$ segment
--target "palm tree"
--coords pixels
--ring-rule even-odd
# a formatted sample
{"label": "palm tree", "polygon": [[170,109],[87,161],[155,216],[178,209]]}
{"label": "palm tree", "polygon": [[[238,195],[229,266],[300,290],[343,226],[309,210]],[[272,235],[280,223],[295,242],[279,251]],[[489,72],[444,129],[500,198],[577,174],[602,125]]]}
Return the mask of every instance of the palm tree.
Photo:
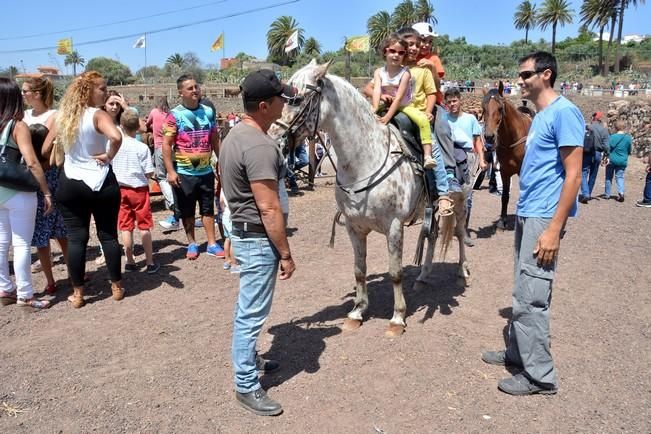
{"label": "palm tree", "polygon": [[584,0],[580,10],[580,18],[582,25],[583,25],[589,28],[599,28],[599,55],[599,70],[600,74],[605,75],[605,71],[603,59],[603,34],[606,27],[610,21],[615,3],[616,0]]}
{"label": "palm tree", "polygon": [[435,25],[439,22],[434,15],[434,8],[429,0],[416,0],[415,6],[416,14],[418,22],[426,22]]}
{"label": "palm tree", "polygon": [[[638,0],[618,0],[619,6],[619,14],[618,33],[616,49],[614,69],[614,73],[619,73],[620,69],[621,51],[622,32],[623,30],[624,13],[627,8],[632,5],[637,7],[638,3]],[[639,4],[644,4],[646,0],[639,0]]]}
{"label": "palm tree", "polygon": [[382,43],[395,29],[392,24],[392,19],[390,14],[385,11],[380,11],[369,18],[367,22],[367,29],[369,36],[369,42],[371,47],[377,49]]}
{"label": "palm tree", "polygon": [[[281,16],[272,23],[267,33],[267,42],[268,52],[270,60],[277,62],[283,65],[288,65],[295,56],[299,53],[305,43],[305,39],[303,35],[303,29],[299,27],[298,23],[292,16]],[[298,48],[288,53],[285,52],[285,45],[290,36],[298,29]]]}
{"label": "palm tree", "polygon": [[411,0],[404,0],[396,6],[392,15],[392,25],[394,29],[400,29],[404,27],[409,27],[414,23],[418,22],[418,17],[416,8]]}
{"label": "palm tree", "polygon": [[573,19],[573,11],[570,7],[568,0],[545,0],[538,14],[538,22],[540,27],[544,32],[551,24],[552,28],[552,44],[551,51],[554,55],[556,42],[556,32],[558,24],[562,26],[572,23]]}
{"label": "palm tree", "polygon": [[85,59],[80,55],[78,51],[75,50],[70,53],[65,57],[64,62],[65,66],[72,65],[73,69],[73,76],[76,76],[76,66],[78,65],[83,67],[85,63]]}
{"label": "palm tree", "polygon": [[320,56],[321,52],[321,44],[313,37],[309,37],[305,42],[303,49],[303,53],[311,57],[316,57]]}
{"label": "palm tree", "polygon": [[520,30],[525,28],[525,44],[529,43],[528,42],[528,32],[532,29],[534,29],[537,25],[536,5],[531,3],[529,0],[526,0],[519,4],[514,15],[514,24],[516,29]]}
{"label": "palm tree", "polygon": [[167,58],[166,63],[167,64],[171,66],[175,67],[179,69],[183,68],[185,65],[185,60],[183,56],[179,53],[175,53]]}

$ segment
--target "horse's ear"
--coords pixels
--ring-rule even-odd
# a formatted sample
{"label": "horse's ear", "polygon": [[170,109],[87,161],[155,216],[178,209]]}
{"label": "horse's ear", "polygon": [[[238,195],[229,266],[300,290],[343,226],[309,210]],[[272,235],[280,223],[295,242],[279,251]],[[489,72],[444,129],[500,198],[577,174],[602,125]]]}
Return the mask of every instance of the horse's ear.
{"label": "horse's ear", "polygon": [[326,73],[333,61],[332,59],[330,60],[324,64],[320,65],[316,68],[315,75],[315,79],[320,79],[324,77],[325,77]]}
{"label": "horse's ear", "polygon": [[317,65],[317,61],[316,58],[313,58],[308,65],[309,66],[315,66]]}
{"label": "horse's ear", "polygon": [[500,96],[503,96],[504,85],[502,81],[500,79],[498,86],[498,92]]}
{"label": "horse's ear", "polygon": [[485,95],[488,93],[487,88],[483,87],[482,88],[482,94]]}

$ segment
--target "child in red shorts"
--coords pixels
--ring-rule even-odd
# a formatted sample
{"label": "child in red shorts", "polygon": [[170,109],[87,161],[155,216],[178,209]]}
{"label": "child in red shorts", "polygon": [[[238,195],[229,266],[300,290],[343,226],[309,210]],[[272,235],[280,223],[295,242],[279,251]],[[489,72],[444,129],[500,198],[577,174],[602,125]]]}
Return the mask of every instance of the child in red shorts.
{"label": "child in red shorts", "polygon": [[161,266],[153,261],[153,252],[151,230],[153,222],[150,204],[148,179],[153,175],[154,169],[149,148],[143,143],[135,139],[140,124],[138,116],[133,110],[125,110],[120,119],[120,124],[123,135],[122,145],[112,162],[113,171],[120,186],[121,200],[118,217],[118,228],[121,232],[126,256],[125,272],[137,271],[139,268],[135,261],[133,254],[133,233],[136,223],[141,234],[142,243],[146,259],[146,270],[148,274],[155,274]]}

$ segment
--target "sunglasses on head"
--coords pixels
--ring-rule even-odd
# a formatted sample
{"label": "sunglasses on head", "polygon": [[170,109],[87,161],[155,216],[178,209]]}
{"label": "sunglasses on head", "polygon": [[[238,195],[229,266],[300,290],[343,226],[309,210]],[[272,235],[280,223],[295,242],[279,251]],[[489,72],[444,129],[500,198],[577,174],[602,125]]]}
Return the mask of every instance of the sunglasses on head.
{"label": "sunglasses on head", "polygon": [[390,54],[397,54],[401,56],[403,56],[407,53],[406,52],[405,50],[396,50],[391,48],[387,48],[386,51],[387,52]]}
{"label": "sunglasses on head", "polygon": [[532,76],[545,71],[545,69],[541,69],[543,70],[534,70],[522,71],[518,73],[518,76],[524,80],[526,80],[532,77]]}

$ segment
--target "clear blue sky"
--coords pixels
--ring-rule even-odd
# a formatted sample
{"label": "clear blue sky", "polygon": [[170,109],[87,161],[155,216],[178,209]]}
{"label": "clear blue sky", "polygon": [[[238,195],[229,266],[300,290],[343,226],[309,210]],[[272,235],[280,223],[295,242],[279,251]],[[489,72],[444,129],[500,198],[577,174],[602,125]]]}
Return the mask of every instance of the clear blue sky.
{"label": "clear blue sky", "polygon": [[[304,0],[238,16],[227,16],[284,3],[292,0],[213,1],[209,0],[159,1],[147,1],[113,0],[105,2],[33,0],[16,7],[17,3],[3,9],[0,31],[0,69],[12,65],[32,72],[38,65],[60,65],[64,72],[63,59],[53,49],[18,53],[8,53],[4,51],[54,46],[59,38],[72,37],[74,44],[130,34],[137,35],[123,39],[74,47],[87,60],[97,56],[104,56],[114,58],[128,65],[134,72],[144,65],[144,50],[131,48],[137,37],[144,32],[219,17],[225,17],[211,22],[190,25],[180,29],[150,34],[147,38],[147,65],[162,65],[170,54],[194,51],[206,65],[218,63],[223,51],[210,52],[210,45],[222,31],[225,35],[225,55],[230,58],[241,51],[260,57],[266,57],[266,33],[272,21],[282,15],[292,15],[304,30],[306,37],[313,36],[321,43],[324,50],[335,50],[341,47],[345,36],[365,34],[367,18],[381,10],[392,11],[400,0]],[[506,44],[524,37],[524,33],[513,28],[512,19],[516,6],[521,0],[432,0],[439,23],[434,30],[441,34],[448,34],[452,38],[463,36],[472,44]],[[649,32],[651,17],[651,6],[647,4],[626,10],[624,34],[644,34]],[[44,36],[28,37],[24,36],[88,27],[146,16],[150,18],[130,22]],[[577,35],[578,17],[574,23],[558,30],[558,40]],[[536,30],[530,33],[530,38],[551,40],[551,30],[544,32]],[[581,0],[569,0],[577,15]],[[182,9],[186,11],[152,17],[151,15]],[[538,5],[543,0],[534,0]]]}

